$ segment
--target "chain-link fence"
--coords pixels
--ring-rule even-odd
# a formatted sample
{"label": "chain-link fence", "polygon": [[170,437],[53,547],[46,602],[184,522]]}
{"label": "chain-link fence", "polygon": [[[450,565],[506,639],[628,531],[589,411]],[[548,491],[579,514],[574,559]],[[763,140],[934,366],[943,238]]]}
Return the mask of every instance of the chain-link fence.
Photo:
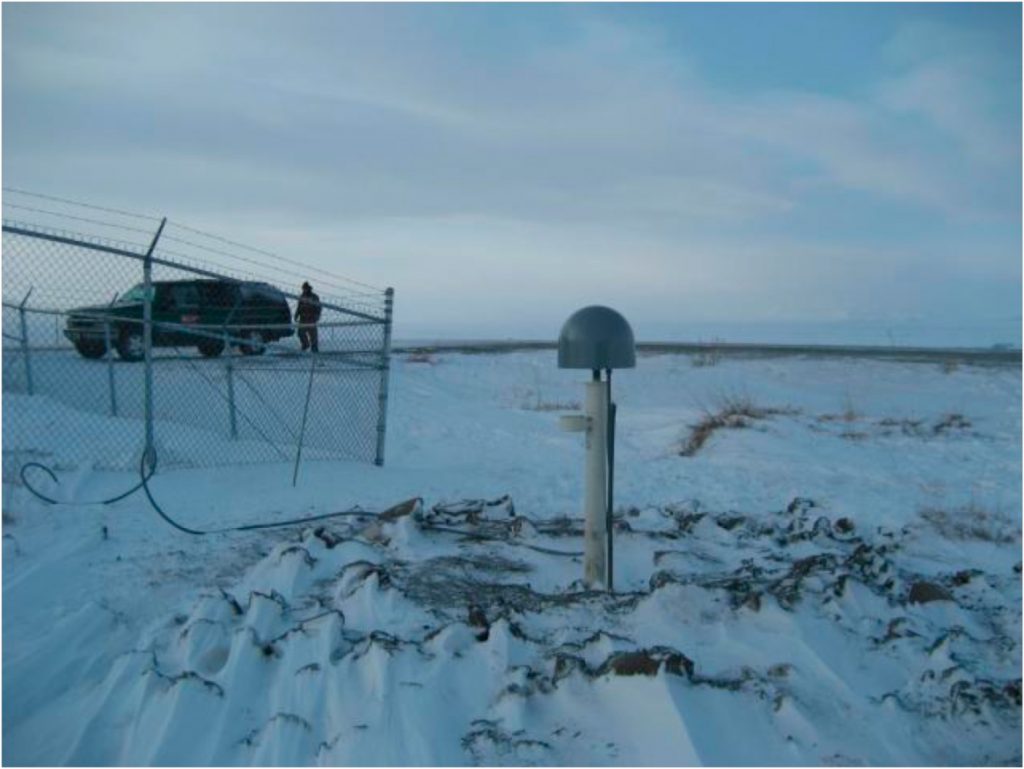
{"label": "chain-link fence", "polygon": [[[161,466],[202,466],[256,462],[340,457],[383,464],[393,293],[332,276],[274,256],[173,222],[5,188],[3,230],[3,393],[4,479],[9,479],[25,461],[42,458],[55,467],[136,468],[145,452],[153,450]],[[304,278],[315,285],[310,296],[294,290]]]}

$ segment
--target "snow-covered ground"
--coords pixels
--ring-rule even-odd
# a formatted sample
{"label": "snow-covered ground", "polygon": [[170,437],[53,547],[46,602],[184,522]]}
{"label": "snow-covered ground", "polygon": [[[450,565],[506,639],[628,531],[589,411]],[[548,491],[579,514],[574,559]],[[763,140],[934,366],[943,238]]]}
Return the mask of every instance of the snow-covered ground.
{"label": "snow-covered ground", "polygon": [[[5,397],[5,413],[35,414],[36,429],[5,436],[4,452],[58,467],[59,486],[36,469],[30,478],[41,490],[77,505],[46,506],[12,478],[4,478],[3,603],[3,762],[9,764],[954,764],[1021,763],[1021,369],[815,358],[728,358],[700,367],[687,355],[642,356],[635,370],[617,372],[616,595],[587,590],[581,583],[582,440],[557,428],[558,414],[580,403],[585,372],[558,371],[553,351],[394,360],[386,468],[335,462],[308,462],[293,489],[289,464],[159,472],[150,485],[165,512],[193,528],[211,528],[353,509],[379,512],[413,496],[423,500],[384,519],[350,516],[304,527],[192,537],[168,527],[138,493],[110,506],[84,504],[135,485],[133,474],[98,470],[61,436],[86,428],[103,441],[104,421],[41,398]],[[694,450],[692,428],[714,414],[725,424]]]}

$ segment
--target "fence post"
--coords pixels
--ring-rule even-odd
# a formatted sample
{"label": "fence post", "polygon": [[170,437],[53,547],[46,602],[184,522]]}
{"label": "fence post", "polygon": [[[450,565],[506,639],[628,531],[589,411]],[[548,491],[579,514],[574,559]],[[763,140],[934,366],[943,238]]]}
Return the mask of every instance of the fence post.
{"label": "fence post", "polygon": [[108,305],[108,314],[104,322],[105,350],[108,363],[108,383],[110,398],[111,415],[117,417],[117,407],[114,368],[114,359],[110,323],[110,313],[113,303],[116,301],[117,293]]}
{"label": "fence post", "polygon": [[152,280],[152,255],[166,223],[166,216],[161,221],[143,261],[143,272],[144,294],[143,319],[144,365],[145,439],[145,462],[148,469],[152,470],[155,465],[154,431],[152,361],[152,303],[153,299]]}
{"label": "fence post", "polygon": [[19,306],[19,312],[21,331],[21,346],[24,359],[26,378],[26,386],[28,395],[34,395],[34,390],[28,339],[25,305],[31,294],[33,289],[31,286]]}
{"label": "fence post", "polygon": [[385,313],[384,336],[381,361],[381,375],[379,393],[376,454],[374,462],[378,466],[383,466],[386,428],[386,415],[387,411],[392,327],[394,289],[390,287],[385,290]]}
{"label": "fence post", "polygon": [[[226,365],[228,398],[229,406],[230,432],[232,440],[237,439],[237,428],[236,415],[235,396],[233,378],[233,362],[229,355]],[[227,349],[227,345],[225,341],[225,349]]]}

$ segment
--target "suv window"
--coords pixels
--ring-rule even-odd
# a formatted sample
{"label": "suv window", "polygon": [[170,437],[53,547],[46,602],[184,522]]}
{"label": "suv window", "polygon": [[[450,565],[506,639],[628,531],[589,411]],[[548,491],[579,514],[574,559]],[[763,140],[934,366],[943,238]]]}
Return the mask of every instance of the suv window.
{"label": "suv window", "polygon": [[236,303],[237,291],[234,285],[226,282],[211,281],[198,284],[199,293],[202,299],[202,304],[207,307],[230,308]]}
{"label": "suv window", "polygon": [[[144,284],[141,283],[134,286],[126,292],[120,297],[120,302],[143,302],[145,297],[145,289]],[[150,290],[151,296],[153,292],[152,287]]]}
{"label": "suv window", "polygon": [[170,305],[174,308],[194,308],[199,306],[199,292],[194,284],[175,284],[170,287]]}
{"label": "suv window", "polygon": [[248,283],[241,286],[241,293],[243,300],[248,302],[257,301],[268,303],[276,304],[284,301],[284,296],[279,290],[268,284],[264,283]]}

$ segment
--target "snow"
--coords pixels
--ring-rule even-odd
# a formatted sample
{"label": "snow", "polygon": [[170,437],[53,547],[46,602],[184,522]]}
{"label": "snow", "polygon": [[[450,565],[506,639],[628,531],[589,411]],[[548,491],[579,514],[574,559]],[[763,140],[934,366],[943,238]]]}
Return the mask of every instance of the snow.
{"label": "snow", "polygon": [[[325,460],[305,463],[293,489],[290,463],[158,471],[150,488],[167,513],[189,527],[212,528],[347,510],[381,511],[414,496],[423,501],[392,520],[350,516],[293,528],[192,537],[166,526],[138,493],[110,506],[87,504],[135,485],[135,474],[97,465],[68,435],[89,434],[103,457],[123,451],[134,424],[83,413],[43,397],[5,396],[4,459],[41,461],[55,468],[60,484],[31,469],[30,479],[42,492],[77,504],[52,507],[31,496],[16,477],[4,477],[3,621],[3,761],[8,764],[709,765],[1004,764],[1021,762],[1021,371],[1017,368],[811,357],[726,358],[698,367],[688,355],[640,356],[636,370],[617,372],[616,595],[581,585],[583,440],[558,429],[557,418],[582,400],[584,372],[558,371],[553,351],[485,355],[439,354],[424,362],[395,357],[385,467]],[[692,457],[679,456],[694,423],[737,403],[755,410],[742,429],[717,429]],[[952,599],[911,604],[910,589],[925,581]]]}

